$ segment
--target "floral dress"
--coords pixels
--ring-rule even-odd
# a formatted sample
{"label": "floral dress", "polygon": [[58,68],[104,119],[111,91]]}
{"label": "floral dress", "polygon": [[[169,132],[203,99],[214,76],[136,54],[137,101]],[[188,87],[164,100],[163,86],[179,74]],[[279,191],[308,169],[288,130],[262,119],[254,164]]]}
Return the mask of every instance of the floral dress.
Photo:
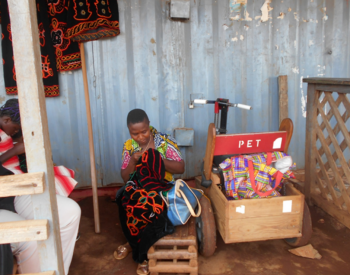
{"label": "floral dress", "polygon": [[[155,148],[161,155],[163,159],[173,160],[176,161],[180,161],[183,159],[180,152],[175,139],[168,135],[157,131],[154,127],[150,126],[150,129],[154,139]],[[126,169],[132,156],[134,152],[138,152],[141,151],[141,147],[139,145],[136,141],[132,139],[128,139],[124,144],[122,156],[122,165],[121,169]],[[166,171],[165,176],[165,180],[170,182],[174,180],[173,174]]]}

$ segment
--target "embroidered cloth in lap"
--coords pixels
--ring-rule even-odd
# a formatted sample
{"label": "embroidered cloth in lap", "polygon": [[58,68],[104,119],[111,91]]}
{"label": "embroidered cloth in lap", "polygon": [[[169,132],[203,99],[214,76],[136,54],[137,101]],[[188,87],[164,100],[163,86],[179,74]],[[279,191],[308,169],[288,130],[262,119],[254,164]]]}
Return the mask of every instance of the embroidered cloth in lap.
{"label": "embroidered cloth in lap", "polygon": [[173,232],[174,228],[168,218],[166,205],[158,193],[162,191],[167,191],[171,189],[173,185],[164,181],[165,167],[160,153],[156,150],[152,149],[148,149],[142,156],[138,162],[135,172],[127,183],[122,197],[117,200],[119,207],[119,215],[122,228],[128,242],[132,248],[133,259],[140,263],[147,259],[147,251],[155,242],[164,236]]}
{"label": "embroidered cloth in lap", "polygon": [[[77,183],[74,179],[74,171],[63,166],[55,166],[54,168],[56,193],[63,196],[68,196],[73,190]],[[13,148],[14,146],[12,138],[5,133],[5,132],[0,129],[0,155],[4,154],[7,151]],[[21,169],[19,159],[16,155],[3,163],[3,167],[9,170],[15,174],[23,174],[23,171]]]}

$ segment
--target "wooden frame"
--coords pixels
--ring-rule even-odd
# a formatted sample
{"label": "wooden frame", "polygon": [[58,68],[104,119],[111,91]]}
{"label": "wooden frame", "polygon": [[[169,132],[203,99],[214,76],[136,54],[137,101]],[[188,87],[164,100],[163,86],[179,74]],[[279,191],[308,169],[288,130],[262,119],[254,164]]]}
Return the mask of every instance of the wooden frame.
{"label": "wooden frame", "polygon": [[[5,232],[7,227],[15,233],[15,225],[19,226],[16,231],[26,240],[39,239],[38,244],[38,248],[41,264],[41,270],[46,272],[40,274],[50,274],[63,275],[64,271],[62,251],[55,189],[53,165],[51,151],[44,93],[44,88],[42,79],[41,56],[39,44],[39,40],[38,25],[36,16],[37,10],[35,0],[9,0],[8,4],[11,21],[11,28],[18,92],[22,129],[26,151],[26,155],[29,173],[38,173],[40,179],[33,183],[32,174],[26,174],[23,176],[14,176],[14,179],[19,179],[17,183],[21,181],[25,185],[29,185],[23,178],[28,177],[30,186],[26,194],[31,193],[34,216],[35,220],[31,221],[24,221],[24,225],[19,223],[1,223],[3,232]],[[36,230],[37,237],[26,237],[26,230]],[[34,188],[40,181],[44,183],[39,191]],[[7,191],[13,195],[17,195],[21,194],[20,190],[15,192],[11,189]],[[15,241],[9,235],[8,242]]]}
{"label": "wooden frame", "polygon": [[325,211],[336,218],[350,229],[350,175],[349,162],[344,154],[345,149],[350,148],[350,135],[346,125],[347,122],[350,117],[350,102],[347,94],[350,94],[350,79],[324,78],[310,78],[302,80],[308,84],[307,104],[306,139],[305,148],[305,181],[304,192],[308,202],[313,201]]}
{"label": "wooden frame", "polygon": [[[233,135],[221,135],[216,137],[215,127],[213,123],[209,125],[206,153],[204,161],[204,174],[207,179],[212,179],[212,185],[204,191],[210,198],[214,211],[217,228],[221,235],[225,243],[231,243],[257,241],[263,240],[301,237],[304,207],[304,195],[301,193],[290,183],[286,184],[286,196],[272,198],[233,200],[228,200],[219,188],[220,180],[219,175],[210,172],[215,152],[215,143]],[[279,151],[287,152],[293,132],[293,122],[289,119],[284,119],[280,126],[280,132],[286,132],[283,148]],[[291,208],[290,212],[285,212],[284,207],[285,204],[291,204]]]}

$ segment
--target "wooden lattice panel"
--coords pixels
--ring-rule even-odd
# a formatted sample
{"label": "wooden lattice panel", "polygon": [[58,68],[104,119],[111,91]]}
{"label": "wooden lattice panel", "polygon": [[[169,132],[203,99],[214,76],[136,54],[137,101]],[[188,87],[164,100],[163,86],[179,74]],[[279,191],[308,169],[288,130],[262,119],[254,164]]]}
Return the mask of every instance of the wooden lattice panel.
{"label": "wooden lattice panel", "polygon": [[348,97],[350,92],[350,81],[329,79],[329,83],[323,79],[308,79],[308,95],[307,118],[306,133],[305,194],[308,199],[312,198],[314,202],[321,207],[327,212],[338,219],[350,229],[350,170],[348,161],[350,150],[350,134],[347,128],[350,122],[350,102]]}

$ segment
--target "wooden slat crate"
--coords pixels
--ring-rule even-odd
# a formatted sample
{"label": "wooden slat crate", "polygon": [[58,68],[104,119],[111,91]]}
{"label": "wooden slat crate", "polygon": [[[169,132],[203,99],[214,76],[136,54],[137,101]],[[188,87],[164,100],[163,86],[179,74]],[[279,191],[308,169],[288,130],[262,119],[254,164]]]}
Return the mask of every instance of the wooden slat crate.
{"label": "wooden slat crate", "polygon": [[328,213],[336,218],[350,229],[350,173],[349,160],[350,134],[348,129],[348,125],[350,121],[350,79],[322,78],[309,78],[304,80],[308,85],[307,112],[306,135],[305,172],[305,195],[309,202],[310,199]]}
{"label": "wooden slat crate", "polygon": [[193,275],[198,274],[198,249],[196,231],[195,218],[191,218],[188,223],[182,226],[177,226],[174,233],[164,237],[156,242],[148,251],[149,269],[151,275],[156,275],[164,273],[187,273]]}
{"label": "wooden slat crate", "polygon": [[[297,237],[301,237],[302,223],[304,207],[304,195],[302,194],[290,184],[286,184],[286,196],[270,198],[234,200],[229,201],[224,195],[217,185],[221,181],[217,175],[212,173],[211,175],[213,183],[205,192],[209,195],[214,211],[217,228],[221,235],[225,243],[231,243],[257,241],[273,239],[280,239]],[[291,206],[290,211],[284,213],[284,202],[288,202]],[[197,188],[205,189],[200,184],[201,178],[197,176],[196,181]],[[243,211],[236,211],[243,208]]]}

